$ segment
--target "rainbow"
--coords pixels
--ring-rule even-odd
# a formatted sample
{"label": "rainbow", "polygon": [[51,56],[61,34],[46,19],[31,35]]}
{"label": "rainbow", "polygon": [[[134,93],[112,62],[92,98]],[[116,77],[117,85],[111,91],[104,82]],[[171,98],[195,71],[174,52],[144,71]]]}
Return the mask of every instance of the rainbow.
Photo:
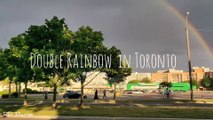
{"label": "rainbow", "polygon": [[[189,20],[189,28],[192,33],[197,39],[199,43],[200,43],[207,53],[209,57],[213,60],[213,52],[210,47],[206,41],[206,40],[203,36]],[[169,0],[161,0],[164,2],[162,2],[166,7],[168,9],[172,12],[185,24],[185,16],[181,14],[180,13],[172,4],[167,1]]]}

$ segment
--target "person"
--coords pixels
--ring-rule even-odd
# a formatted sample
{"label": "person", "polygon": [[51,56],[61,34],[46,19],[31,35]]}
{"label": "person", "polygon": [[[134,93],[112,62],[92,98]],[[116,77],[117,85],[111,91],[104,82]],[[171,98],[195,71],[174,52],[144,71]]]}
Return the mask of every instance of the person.
{"label": "person", "polygon": [[106,99],[106,90],[104,88],[103,93],[103,99]]}
{"label": "person", "polygon": [[48,98],[48,92],[46,91],[44,91],[44,97],[46,101]]}
{"label": "person", "polygon": [[166,88],[166,94],[167,98],[170,98],[171,90],[170,92],[169,88]]}
{"label": "person", "polygon": [[98,90],[96,89],[94,97],[94,100],[99,99],[98,96]]}

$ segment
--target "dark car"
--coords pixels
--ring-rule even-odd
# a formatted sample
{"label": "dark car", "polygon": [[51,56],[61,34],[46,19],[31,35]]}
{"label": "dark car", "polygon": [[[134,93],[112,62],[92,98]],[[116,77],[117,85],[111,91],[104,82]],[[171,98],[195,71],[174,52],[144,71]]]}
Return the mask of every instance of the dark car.
{"label": "dark car", "polygon": [[69,99],[76,98],[80,98],[81,94],[77,92],[73,91],[66,91],[66,92],[63,96],[63,98],[71,98]]}
{"label": "dark car", "polygon": [[[66,91],[66,92],[63,96],[63,98],[67,98],[71,99],[80,98],[81,96],[82,95],[78,92],[74,91]],[[88,96],[84,95],[84,99],[85,98]]]}

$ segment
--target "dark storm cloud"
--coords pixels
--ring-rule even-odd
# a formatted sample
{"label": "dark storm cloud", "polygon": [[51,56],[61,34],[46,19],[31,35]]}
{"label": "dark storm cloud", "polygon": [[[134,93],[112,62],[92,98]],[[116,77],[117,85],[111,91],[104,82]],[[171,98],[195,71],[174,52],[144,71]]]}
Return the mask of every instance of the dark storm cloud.
{"label": "dark storm cloud", "polygon": [[[134,55],[134,52],[139,52],[143,54],[176,54],[178,58],[177,68],[183,69],[187,67],[186,61],[186,57],[184,25],[174,14],[161,3],[163,1],[147,0],[62,0],[64,1],[56,0],[18,0],[16,1],[0,1],[0,44],[2,48],[8,47],[7,44],[10,38],[27,30],[28,27],[33,24],[43,24],[45,18],[51,19],[54,16],[63,17],[66,19],[66,23],[74,30],[83,25],[88,25],[95,29],[103,32],[105,40],[105,44],[110,47],[110,46],[114,45],[121,49],[124,54],[130,54]],[[212,10],[213,3],[209,3],[200,1],[184,1],[174,0],[170,3],[176,6],[183,14],[188,9],[193,12],[191,17],[190,15],[190,20],[200,28],[209,28],[209,26],[213,26],[211,22],[212,20],[211,16],[200,11],[206,12]],[[199,44],[194,36],[191,35],[192,57],[194,59],[194,63],[199,66],[208,66],[211,62],[205,52],[199,52],[205,50]],[[203,35],[205,35],[206,39],[210,41],[211,34],[205,32]],[[201,8],[205,6],[205,10]],[[189,6],[191,2],[193,5]],[[140,69],[134,69],[140,71]],[[146,71],[152,71],[151,69]],[[202,4],[200,8],[200,4]]]}

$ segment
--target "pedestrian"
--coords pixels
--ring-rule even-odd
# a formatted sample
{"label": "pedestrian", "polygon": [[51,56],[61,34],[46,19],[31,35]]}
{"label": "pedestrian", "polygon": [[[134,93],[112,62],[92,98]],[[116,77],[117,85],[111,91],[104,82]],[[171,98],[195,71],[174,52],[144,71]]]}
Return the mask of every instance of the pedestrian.
{"label": "pedestrian", "polygon": [[166,88],[166,94],[167,98],[170,98],[171,90],[170,92],[169,88]]}
{"label": "pedestrian", "polygon": [[95,91],[94,100],[99,99],[98,96],[98,90]]}
{"label": "pedestrian", "polygon": [[108,98],[106,96],[106,90],[104,88],[103,93],[103,99],[104,99]]}
{"label": "pedestrian", "polygon": [[45,91],[44,95],[45,93],[45,100],[49,99],[48,98],[48,91]]}

